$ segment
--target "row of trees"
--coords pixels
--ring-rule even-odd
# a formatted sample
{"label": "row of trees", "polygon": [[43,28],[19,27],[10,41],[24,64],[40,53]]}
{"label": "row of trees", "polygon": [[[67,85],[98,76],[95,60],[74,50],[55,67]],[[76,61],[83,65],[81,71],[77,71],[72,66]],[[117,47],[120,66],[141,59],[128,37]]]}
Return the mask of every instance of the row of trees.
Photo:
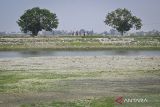
{"label": "row of trees", "polygon": [[[56,29],[57,28],[59,23],[57,17],[55,13],[53,13],[46,9],[41,9],[38,7],[37,7],[30,9],[26,10],[24,14],[23,14],[17,22],[20,27],[21,27],[21,31],[25,33],[30,32],[31,32],[32,36],[37,36],[38,32],[43,30],[48,31],[52,31],[52,29]],[[111,11],[113,12],[107,14],[104,22],[105,24],[110,26],[117,30],[117,31],[121,33],[121,35],[122,35],[128,31],[132,28],[135,28],[136,30],[141,29],[142,25],[142,22],[140,18],[136,18],[138,17],[132,15],[131,11],[128,10],[124,8],[124,9],[119,8],[114,11]],[[83,31],[79,31],[73,32],[73,35],[88,35],[92,33],[84,30]]]}
{"label": "row of trees", "polygon": [[60,30],[46,31],[42,31],[42,35],[66,35],[79,36],[77,35],[82,36],[90,35],[90,36],[94,34],[93,30],[88,31],[90,30],[81,29],[80,30],[70,31]]}
{"label": "row of trees", "polygon": [[[77,36],[78,33],[78,36],[84,36],[84,34],[79,32],[82,30],[71,31],[61,30],[46,31],[44,30],[41,32],[39,32],[39,35],[44,36],[51,36],[55,35],[64,36],[68,35]],[[120,36],[120,33],[116,30],[115,29],[111,29],[108,31],[106,31],[99,33],[94,32],[93,30],[89,31],[84,29],[86,33],[85,32],[85,36],[99,35],[104,36],[109,36],[107,35],[111,36],[110,35],[116,36]],[[160,31],[156,30],[153,30],[149,31],[140,31],[132,33],[128,33],[124,35],[133,36],[160,36]],[[26,34],[21,33],[23,32],[0,32],[0,36],[26,36]],[[29,33],[27,34],[28,36],[29,34]]]}
{"label": "row of trees", "polygon": [[[156,30],[153,30],[149,31],[140,31],[132,33],[129,33],[125,35],[132,36],[160,36],[160,31]],[[121,35],[118,31],[114,29],[110,29],[109,31],[105,31],[99,34],[102,35],[106,35],[104,36],[110,35],[117,36]]]}

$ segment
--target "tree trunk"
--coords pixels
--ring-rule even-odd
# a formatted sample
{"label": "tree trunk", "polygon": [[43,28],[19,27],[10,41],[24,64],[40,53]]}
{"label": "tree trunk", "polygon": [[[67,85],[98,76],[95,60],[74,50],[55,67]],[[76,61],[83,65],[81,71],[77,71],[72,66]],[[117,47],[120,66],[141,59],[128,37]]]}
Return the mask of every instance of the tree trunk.
{"label": "tree trunk", "polygon": [[122,37],[124,34],[123,30],[121,33]]}
{"label": "tree trunk", "polygon": [[39,30],[35,29],[32,31],[32,35],[33,37],[38,35],[38,31]]}

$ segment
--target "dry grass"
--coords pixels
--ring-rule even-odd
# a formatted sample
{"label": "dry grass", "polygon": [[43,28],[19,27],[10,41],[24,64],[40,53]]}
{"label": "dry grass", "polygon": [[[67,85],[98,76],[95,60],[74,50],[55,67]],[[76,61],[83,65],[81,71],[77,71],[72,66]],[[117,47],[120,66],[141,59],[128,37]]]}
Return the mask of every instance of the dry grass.
{"label": "dry grass", "polygon": [[36,38],[28,37],[21,37],[7,38],[9,37],[4,38],[0,38],[0,50],[13,50],[35,49],[117,49],[121,48],[126,49],[160,49],[160,38],[158,37],[118,37],[109,37],[97,38],[99,37],[94,38],[94,36],[90,38],[74,37],[34,37]]}

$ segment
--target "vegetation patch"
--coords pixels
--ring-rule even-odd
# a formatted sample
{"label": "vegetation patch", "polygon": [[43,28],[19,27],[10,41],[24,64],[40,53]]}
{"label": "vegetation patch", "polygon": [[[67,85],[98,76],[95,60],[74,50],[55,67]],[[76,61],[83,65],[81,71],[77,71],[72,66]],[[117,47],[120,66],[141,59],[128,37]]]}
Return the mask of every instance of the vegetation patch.
{"label": "vegetation patch", "polygon": [[114,99],[112,98],[107,97],[107,98],[92,99],[84,100],[73,101],[69,102],[69,101],[64,102],[60,101],[55,101],[48,103],[41,103],[25,104],[21,105],[21,107],[114,107]]}
{"label": "vegetation patch", "polygon": [[25,37],[21,37],[9,38],[11,37],[0,38],[0,50],[16,50],[33,49],[160,49],[160,37],[149,36],[147,37],[135,36],[125,37],[121,37],[105,36],[107,37],[99,36],[93,36],[79,37],[65,36],[63,37],[34,37],[36,38],[29,37],[23,38]]}

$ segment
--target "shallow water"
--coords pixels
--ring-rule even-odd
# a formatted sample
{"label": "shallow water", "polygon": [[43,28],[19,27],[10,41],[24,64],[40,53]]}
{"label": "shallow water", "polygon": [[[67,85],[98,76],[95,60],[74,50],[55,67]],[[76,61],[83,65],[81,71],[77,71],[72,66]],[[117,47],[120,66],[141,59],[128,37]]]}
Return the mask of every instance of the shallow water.
{"label": "shallow water", "polygon": [[4,58],[17,57],[32,57],[49,56],[118,56],[116,55],[125,56],[160,56],[160,50],[34,50],[36,51],[32,50],[27,50],[25,51],[0,51],[0,58]]}

